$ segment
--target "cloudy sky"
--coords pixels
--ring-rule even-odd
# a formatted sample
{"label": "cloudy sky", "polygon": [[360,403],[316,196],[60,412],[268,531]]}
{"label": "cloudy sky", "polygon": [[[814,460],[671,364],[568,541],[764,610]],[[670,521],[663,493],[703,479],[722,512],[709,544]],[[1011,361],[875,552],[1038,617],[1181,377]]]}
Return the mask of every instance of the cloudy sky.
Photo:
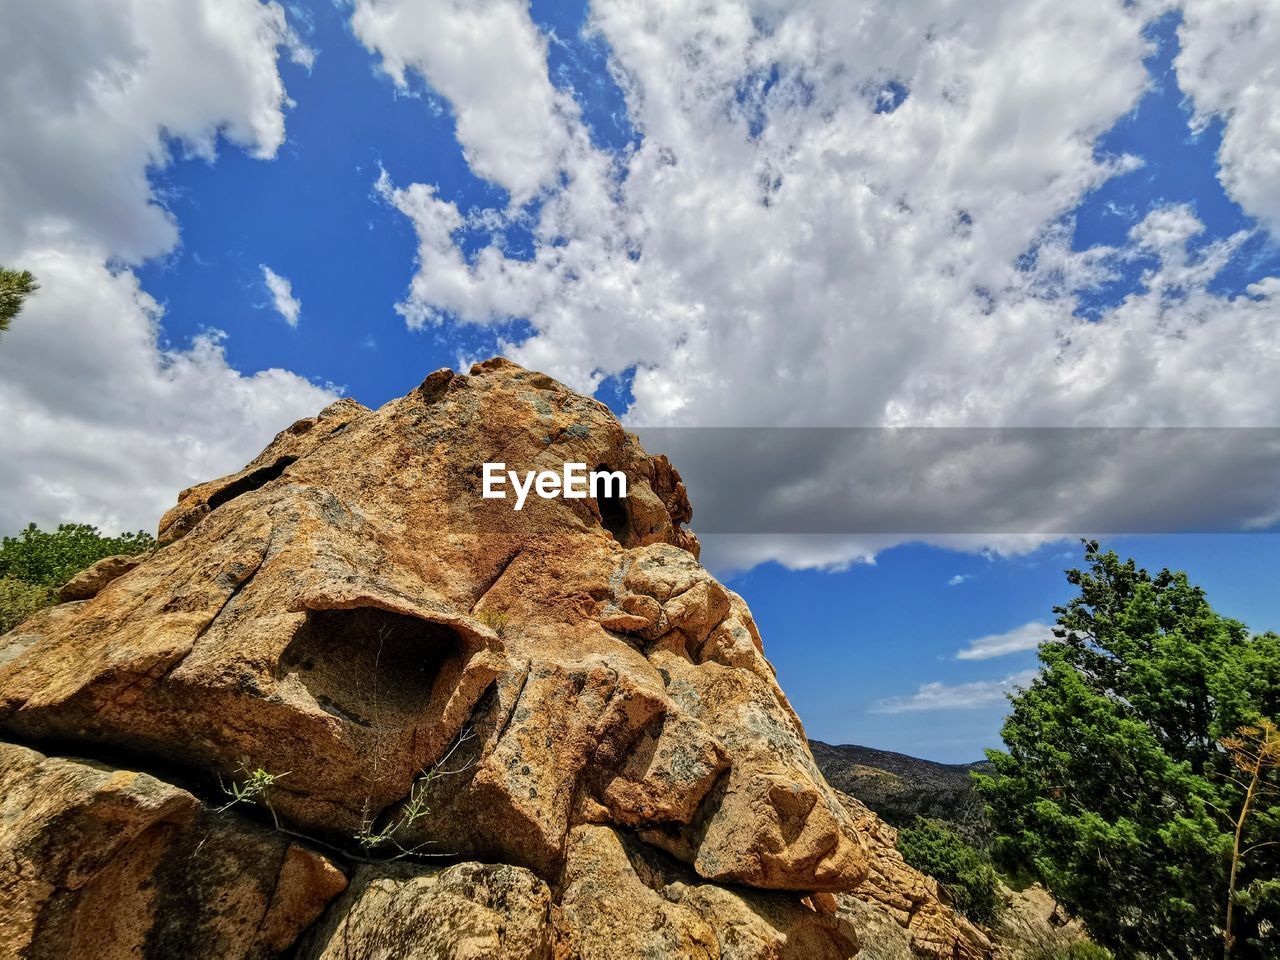
{"label": "cloudy sky", "polygon": [[[944,0],[691,2],[460,0],[310,0],[11,0],[0,58],[0,264],[34,271],[43,288],[0,342],[0,527],[83,519],[112,529],[150,527],[183,486],[238,468],[282,426],[344,393],[374,406],[415,386],[428,372],[501,352],[600,397],[635,427],[666,429],[700,512],[714,523],[705,558],[751,601],[782,679],[815,736],[969,760],[995,741],[1005,690],[1025,680],[1077,549],[1066,533],[1100,532],[1148,564],[1187,567],[1221,607],[1259,629],[1280,627],[1272,580],[1280,549],[1266,531],[1280,518],[1280,110],[1280,17],[1270,0],[948,2]],[[705,453],[742,427],[765,467],[726,493],[738,466]],[[886,428],[928,428],[928,442],[880,443]],[[974,444],[972,427],[1017,428],[1012,442]]]}

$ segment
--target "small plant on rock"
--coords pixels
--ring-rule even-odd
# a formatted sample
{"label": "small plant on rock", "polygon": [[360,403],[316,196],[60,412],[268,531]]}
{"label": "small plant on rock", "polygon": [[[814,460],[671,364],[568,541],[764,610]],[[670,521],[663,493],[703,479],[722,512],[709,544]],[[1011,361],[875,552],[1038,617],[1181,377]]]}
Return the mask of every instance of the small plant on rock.
{"label": "small plant on rock", "polygon": [[224,792],[230,795],[232,799],[217,809],[221,813],[241,803],[261,803],[271,815],[276,828],[280,830],[280,822],[268,796],[268,791],[276,785],[277,781],[289,775],[288,772],[276,774],[271,773],[259,767],[251,771],[241,767],[244,777],[240,782],[233,781],[230,785],[222,784]]}
{"label": "small plant on rock", "polygon": [[509,616],[506,612],[496,611],[486,609],[480,612],[478,618],[480,622],[491,629],[498,637],[504,637],[506,627],[509,621]]}
{"label": "small plant on rock", "polygon": [[421,854],[432,841],[427,841],[407,847],[401,842],[405,835],[431,812],[428,803],[431,785],[440,777],[460,774],[470,767],[470,762],[454,769],[449,769],[449,763],[461,746],[475,736],[471,729],[465,729],[458,737],[443,757],[429,768],[422,771],[412,784],[408,796],[398,814],[379,827],[367,799],[361,825],[353,839],[368,858],[382,860],[394,860]]}

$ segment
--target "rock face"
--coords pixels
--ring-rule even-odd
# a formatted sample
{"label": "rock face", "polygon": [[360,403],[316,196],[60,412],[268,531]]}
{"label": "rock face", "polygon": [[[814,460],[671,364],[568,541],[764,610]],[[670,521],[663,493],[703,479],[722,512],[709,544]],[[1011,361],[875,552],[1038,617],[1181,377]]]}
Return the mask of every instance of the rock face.
{"label": "rock face", "polygon": [[[178,817],[183,838],[234,831],[316,859],[311,897],[291,896],[293,918],[310,923],[300,905],[337,892],[315,848],[360,867],[350,890],[305,940],[311,956],[572,956],[853,957],[859,936],[831,896],[875,885],[884,851],[816,769],[799,721],[777,684],[746,603],[700,568],[685,489],[666,458],[647,454],[602,405],[544,377],[495,358],[462,375],[440,370],[410,394],[373,412],[346,400],[287,429],[242,472],[186,490],[160,524],[161,548],[134,567],[96,582],[90,597],[31,620],[0,640],[0,733],[17,742],[72,745],[81,752],[201,779],[267,785],[253,796],[298,842],[261,827],[239,829],[190,794],[157,782],[134,805],[143,836]],[[522,472],[578,463],[626,473],[629,495],[514,501],[481,499],[481,466],[488,461]],[[57,830],[25,874],[25,834],[0,849],[18,885],[40,875],[22,930],[56,939],[42,905],[61,895]],[[918,941],[968,958],[968,928],[936,900],[936,888],[912,899],[906,926]],[[263,919],[247,955],[278,950],[291,926]],[[152,859],[129,857],[122,868],[161,884],[163,844]],[[134,897],[109,908],[146,926],[149,907]],[[24,784],[56,760],[32,760],[9,775]],[[187,799],[144,823],[166,788]],[[81,897],[77,930],[108,901]],[[924,903],[946,931],[923,937]],[[898,910],[897,901],[872,895],[873,909]]]}
{"label": "rock face", "polygon": [[995,955],[998,960],[1011,960],[1038,953],[1067,955],[1071,945],[1088,941],[1088,933],[1082,921],[1069,915],[1043,886],[1033,884],[1023,890],[1015,891],[1002,886],[1001,891],[1003,906],[995,931],[997,941]]}
{"label": "rock face", "polygon": [[249,958],[276,956],[321,915],[328,902],[346,887],[346,878],[331,862],[282,835],[236,818],[209,812],[192,794],[148,775],[43,755],[15,745],[0,744],[0,956],[32,959],[94,957],[109,960],[138,957]]}
{"label": "rock face", "polygon": [[390,960],[447,956],[464,960],[549,960],[552,947],[551,897],[548,885],[527,869],[501,864],[464,863],[439,869],[365,865],[356,872],[348,892],[304,943],[300,955],[311,960]]}
{"label": "rock face", "polygon": [[936,881],[906,864],[896,848],[896,831],[855,798],[840,793],[840,800],[852,818],[870,853],[870,869],[864,881],[848,895],[841,897],[842,912],[856,925],[860,916],[865,918],[867,905],[891,919],[896,926],[878,926],[877,942],[887,946],[904,942],[914,955],[945,960],[980,960],[992,954],[993,945],[985,934],[947,906]]}

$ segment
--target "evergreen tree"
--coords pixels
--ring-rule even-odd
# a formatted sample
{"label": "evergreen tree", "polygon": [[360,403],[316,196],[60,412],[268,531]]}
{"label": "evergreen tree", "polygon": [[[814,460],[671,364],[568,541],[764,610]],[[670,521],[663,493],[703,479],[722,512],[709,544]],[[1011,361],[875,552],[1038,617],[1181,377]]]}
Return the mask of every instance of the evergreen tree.
{"label": "evergreen tree", "polygon": [[[997,849],[1031,871],[1088,924],[1093,937],[1121,956],[1184,960],[1223,955],[1222,919],[1231,863],[1234,824],[1244,798],[1223,741],[1242,728],[1276,716],[1280,705],[1280,637],[1270,633],[1252,637],[1242,623],[1219,615],[1184,574],[1163,570],[1155,576],[1091,542],[1086,545],[1087,569],[1067,571],[1080,594],[1056,612],[1055,640],[1041,646],[1042,673],[1028,689],[1015,695],[1002,733],[1008,752],[990,751],[993,773],[977,779],[998,831]],[[1270,846],[1261,832],[1274,827],[1278,810],[1267,809],[1253,821],[1247,843],[1260,844],[1240,867],[1234,958],[1280,957],[1280,845]]]}
{"label": "evergreen tree", "polygon": [[0,333],[7,330],[11,321],[21,310],[27,296],[40,288],[29,271],[13,271],[0,266]]}

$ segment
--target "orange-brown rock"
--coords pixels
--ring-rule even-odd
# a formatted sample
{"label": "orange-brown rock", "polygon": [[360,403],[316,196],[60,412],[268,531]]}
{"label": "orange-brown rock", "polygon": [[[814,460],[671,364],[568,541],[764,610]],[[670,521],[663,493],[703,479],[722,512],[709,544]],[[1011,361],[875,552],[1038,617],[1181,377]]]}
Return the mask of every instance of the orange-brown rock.
{"label": "orange-brown rock", "polygon": [[[424,824],[425,838],[552,873],[559,867],[581,798],[595,800],[609,822],[644,829],[706,877],[771,888],[843,890],[860,882],[866,861],[851,823],[813,765],[798,721],[778,688],[744,604],[699,567],[683,485],[665,458],[648,456],[603,406],[541,375],[495,359],[462,376],[442,370],[409,395],[372,412],[346,400],[285,430],[244,472],[188,490],[160,525],[165,547],[27,644],[0,672],[0,726],[25,737],[75,738],[234,777],[241,767],[290,772],[273,801],[280,814],[302,829],[348,838],[369,816],[387,815],[467,727],[479,751],[446,812]],[[478,496],[481,465],[491,460],[525,471],[577,462],[627,473],[628,497],[611,501],[530,498],[523,510]]]}
{"label": "orange-brown rock", "polygon": [[144,558],[138,555],[112,555],[99,560],[73,577],[58,590],[57,598],[61,602],[86,600],[95,596],[106,586],[140,564]]}
{"label": "orange-brown rock", "polygon": [[274,956],[289,947],[346,885],[346,877],[327,859],[279,834],[229,814],[210,812],[192,794],[146,774],[40,754],[19,746],[0,743],[0,956],[8,958],[99,958],[103,960],[166,956],[215,960]]}
{"label": "orange-brown rock", "polygon": [[580,826],[572,832],[561,887],[556,933],[561,955],[596,960],[625,956],[679,957],[744,960],[841,960],[857,956],[858,945],[855,930],[794,896],[709,883],[660,852],[606,826]]}
{"label": "orange-brown rock", "polygon": [[[950,943],[959,959],[969,930],[941,906],[934,889],[888,855],[816,769],[799,720],[779,688],[747,605],[700,567],[683,483],[666,458],[647,454],[604,407],[546,377],[495,358],[462,375],[438,370],[413,392],[374,411],[344,400],[286,430],[242,472],[188,489],[160,523],[161,548],[84,599],[38,615],[0,639],[0,734],[31,743],[59,743],[211,781],[243,782],[252,770],[268,778],[264,801],[282,828],[360,860],[437,855],[492,864],[406,874],[372,866],[325,923],[332,936],[370,938],[382,915],[397,929],[419,930],[387,953],[371,948],[350,956],[413,956],[430,926],[444,955],[537,955],[545,931],[556,956],[853,957],[858,938],[832,894],[855,892],[898,917],[919,950]],[[578,463],[626,473],[628,496],[573,499],[485,500],[479,494],[486,461],[522,472]],[[280,944],[306,910],[288,896],[259,935]],[[546,929],[520,909],[520,933],[503,889],[525,905],[549,902]],[[334,955],[319,934],[307,940],[317,957]],[[440,911],[418,901],[436,895],[454,897]],[[130,900],[111,908],[125,916],[142,909]],[[276,875],[304,876],[297,863]]]}
{"label": "orange-brown rock", "polygon": [[897,831],[855,798],[840,793],[841,801],[854,820],[870,854],[870,870],[865,880],[851,893],[839,897],[841,912],[854,925],[870,930],[873,925],[866,922],[868,907],[891,920],[896,929],[883,923],[874,924],[878,940],[890,945],[901,939],[915,956],[938,960],[984,960],[992,955],[993,947],[987,936],[948,905],[937,881],[906,864],[896,848]]}
{"label": "orange-brown rock", "polygon": [[304,941],[297,955],[307,960],[428,960],[445,957],[461,960],[550,960],[553,940],[551,895],[548,886],[531,871],[510,865],[467,862],[440,868],[406,865],[366,865],[355,872],[350,888]]}

